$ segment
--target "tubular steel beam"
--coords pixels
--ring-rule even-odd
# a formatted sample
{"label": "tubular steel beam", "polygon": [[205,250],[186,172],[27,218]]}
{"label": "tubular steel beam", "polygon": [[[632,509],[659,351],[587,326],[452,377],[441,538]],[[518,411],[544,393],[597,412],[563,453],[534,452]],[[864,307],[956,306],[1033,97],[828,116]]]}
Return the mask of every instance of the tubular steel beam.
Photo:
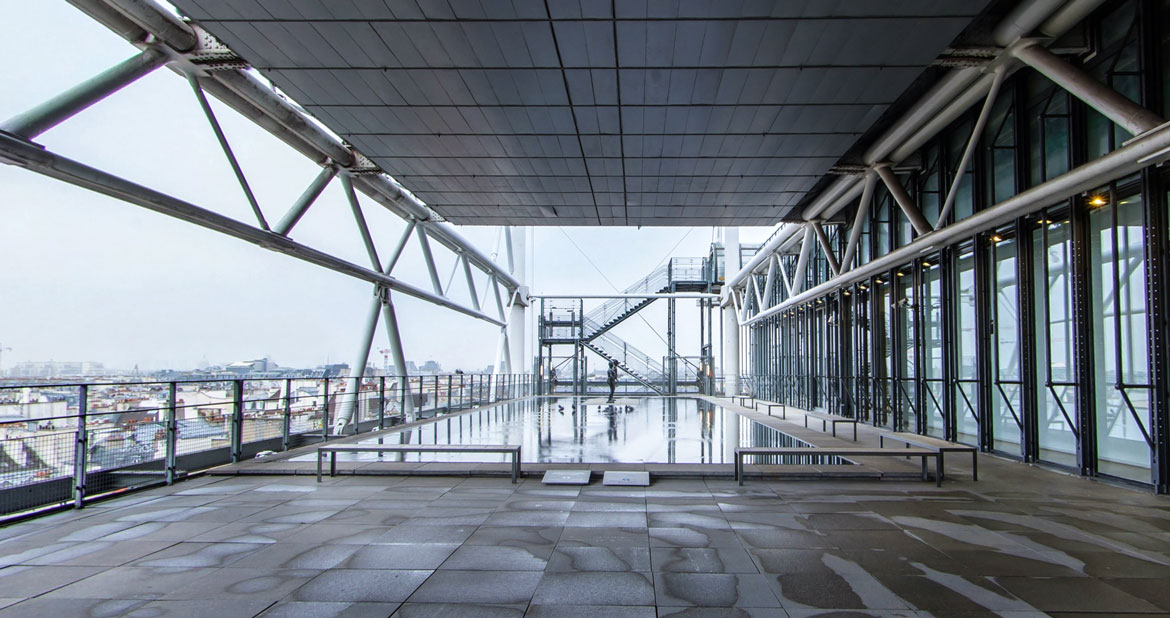
{"label": "tubular steel beam", "polygon": [[440,296],[444,295],[441,283],[427,237],[427,232],[425,226],[416,226],[415,231],[419,241],[426,265],[427,269],[435,294]]}
{"label": "tubular steel beam", "polygon": [[900,182],[888,164],[880,164],[875,166],[875,170],[899,205],[919,235],[926,234],[933,230],[931,226]]}
{"label": "tubular steel beam", "polygon": [[459,259],[462,263],[471,301],[475,310],[481,310],[481,308],[477,293],[470,263],[464,255],[460,255]]}
{"label": "tubular steel beam", "polygon": [[1128,142],[1124,146],[1048,181],[1024,191],[948,226],[938,229],[928,236],[920,237],[893,251],[844,273],[836,279],[817,286],[751,318],[747,323],[752,323],[841,288],[899,266],[958,241],[1024,216],[1078,194],[1096,188],[1109,181],[1137,171],[1146,166],[1142,161],[1164,150],[1170,149],[1170,122]]}
{"label": "tubular steel beam", "polygon": [[963,154],[946,197],[944,205],[936,222],[935,227],[943,226],[954,205],[960,185],[983,131],[1007,71],[1001,67],[994,72],[994,80],[988,93],[983,106],[974,126],[966,148]]}
{"label": "tubular steel beam", "polygon": [[374,269],[380,270],[382,266],[367,223],[348,173],[343,173],[339,178],[350,206],[365,247]]}
{"label": "tubular steel beam", "polygon": [[389,348],[395,363],[395,374],[404,395],[402,412],[406,422],[414,421],[414,411],[413,398],[410,392],[409,378],[406,373],[406,363],[395,310],[391,296],[387,294],[382,305],[384,323],[388,338]]}
{"label": "tubular steel beam", "polygon": [[327,253],[298,243],[284,236],[259,229],[220,214],[53,153],[27,141],[0,133],[0,161],[13,165],[185,221],[352,277],[370,282],[497,325],[503,325],[504,322],[383,274],[357,265]]}
{"label": "tubular steel beam", "polygon": [[808,224],[804,224],[804,234],[798,259],[793,275],[792,294],[799,294],[803,291],[807,276],[807,266],[812,249],[814,232],[813,227]]}
{"label": "tubular steel beam", "polygon": [[774,291],[774,284],[777,274],[777,257],[773,254],[769,260],[769,264],[765,278],[765,288],[763,294],[763,301],[761,304],[761,310],[767,308],[771,304]]}
{"label": "tubular steel beam", "polygon": [[816,235],[818,241],[825,255],[831,269],[833,276],[839,275],[841,267],[834,252],[828,237],[820,221],[813,221],[811,224]]}
{"label": "tubular steel beam", "polygon": [[1046,48],[1032,41],[1011,49],[1014,56],[1036,70],[1055,83],[1135,136],[1140,135],[1164,123],[1160,117],[1098,81],[1090,74],[1062,59]]}
{"label": "tubular steel beam", "polygon": [[391,257],[387,262],[383,270],[384,274],[390,274],[399,259],[417,224],[417,220],[410,220],[401,237]]}
{"label": "tubular steel beam", "polygon": [[203,90],[198,76],[193,73],[189,73],[188,78],[197,99],[214,132],[229,163],[262,229],[266,230],[270,229],[254,194],[215,115]]}
{"label": "tubular steel beam", "polygon": [[40,105],[0,124],[0,130],[16,135],[32,139],[162,66],[168,62],[168,56],[158,49],[148,48],[140,53],[99,74]]}
{"label": "tubular steel beam", "polygon": [[274,230],[278,235],[287,236],[328,185],[338,171],[337,166],[327,165],[306,189],[277,225]]}
{"label": "tubular steel beam", "polygon": [[841,268],[845,270],[850,269],[859,244],[863,225],[868,215],[873,193],[877,179],[875,173],[871,171],[867,171],[861,199],[856,212],[845,252],[841,262]]}

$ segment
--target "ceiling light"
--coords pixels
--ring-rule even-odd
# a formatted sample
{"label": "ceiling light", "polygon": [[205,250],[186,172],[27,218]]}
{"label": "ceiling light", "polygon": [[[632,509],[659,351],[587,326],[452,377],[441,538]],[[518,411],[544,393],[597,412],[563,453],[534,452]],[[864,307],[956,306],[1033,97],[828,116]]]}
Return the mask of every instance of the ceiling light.
{"label": "ceiling light", "polygon": [[1104,206],[1108,203],[1108,199],[1106,195],[1102,194],[1096,194],[1091,196],[1089,200],[1089,205],[1096,208]]}
{"label": "ceiling light", "polygon": [[998,234],[994,234],[991,236],[991,240],[996,243],[1002,242],[1003,238],[999,235]]}

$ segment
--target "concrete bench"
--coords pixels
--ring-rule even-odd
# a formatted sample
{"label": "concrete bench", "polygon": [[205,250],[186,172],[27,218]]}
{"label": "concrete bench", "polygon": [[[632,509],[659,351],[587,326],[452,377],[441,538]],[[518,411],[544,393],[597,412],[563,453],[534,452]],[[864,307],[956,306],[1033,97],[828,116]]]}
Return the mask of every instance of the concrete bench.
{"label": "concrete bench", "polygon": [[808,428],[808,419],[811,418],[817,419],[822,421],[822,431],[825,431],[826,427],[831,425],[833,437],[836,437],[836,425],[840,423],[849,424],[853,424],[853,440],[857,442],[857,420],[855,419],[814,412],[806,412],[804,419],[804,426]]}
{"label": "concrete bench", "polygon": [[930,449],[909,449],[901,451],[868,447],[830,447],[826,448],[788,447],[741,447],[735,449],[734,475],[739,485],[743,485],[744,478],[743,463],[744,456],[751,455],[812,456],[860,457],[883,456],[916,456],[922,458],[922,479],[927,480],[926,458],[931,457],[935,459],[936,486],[941,486],[943,475],[941,452]]}
{"label": "concrete bench", "polygon": [[757,411],[760,406],[767,408],[767,414],[772,417],[772,409],[778,406],[781,410],[781,418],[786,420],[786,405],[781,403],[775,403],[759,401],[756,404]]}
{"label": "concrete bench", "polygon": [[502,453],[511,455],[511,477],[513,483],[517,483],[521,470],[520,458],[521,445],[422,445],[400,444],[388,445],[366,444],[344,444],[342,445],[322,445],[317,448],[317,482],[321,482],[322,474],[322,466],[325,455],[329,454],[330,464],[329,474],[332,478],[336,472],[336,456],[337,452],[356,453],[363,452],[396,453]]}
{"label": "concrete bench", "polygon": [[[732,397],[733,401],[740,405],[744,407],[749,407],[755,410],[755,400],[754,396],[746,395],[737,395]],[[751,401],[751,406],[746,402]]]}
{"label": "concrete bench", "polygon": [[946,452],[970,453],[972,460],[972,481],[978,481],[978,449],[973,446],[955,443],[932,437],[908,433],[884,433],[879,435],[879,446],[883,446],[886,440],[904,443],[907,448],[914,447],[933,450],[939,453],[938,460],[942,462]]}

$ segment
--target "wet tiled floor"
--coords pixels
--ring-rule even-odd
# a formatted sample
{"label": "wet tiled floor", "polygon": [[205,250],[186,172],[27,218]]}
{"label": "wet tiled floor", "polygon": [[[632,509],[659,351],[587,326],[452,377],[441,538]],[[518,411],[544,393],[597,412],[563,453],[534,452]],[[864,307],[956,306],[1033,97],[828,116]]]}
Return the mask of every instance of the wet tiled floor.
{"label": "wet tiled floor", "polygon": [[742,488],[730,480],[656,479],[649,488],[549,487],[532,478],[515,485],[502,478],[344,476],[318,484],[311,477],[202,477],[0,529],[0,617],[31,616],[448,616],[499,617],[808,616],[913,616],[1170,615],[1170,499],[984,456],[978,484],[961,471],[942,488],[913,481],[750,481]]}

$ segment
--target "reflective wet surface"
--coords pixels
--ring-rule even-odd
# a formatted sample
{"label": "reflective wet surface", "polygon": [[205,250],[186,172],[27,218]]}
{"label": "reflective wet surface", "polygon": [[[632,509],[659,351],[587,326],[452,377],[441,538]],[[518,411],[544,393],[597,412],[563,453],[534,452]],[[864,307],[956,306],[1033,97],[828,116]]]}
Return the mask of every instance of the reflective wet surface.
{"label": "reflective wet surface", "polygon": [[1170,500],[984,456],[978,484],[959,479],[940,489],[914,481],[752,482],[742,488],[729,480],[655,480],[649,488],[548,487],[531,478],[513,486],[506,478],[338,476],[319,485],[310,477],[203,477],[0,529],[0,618],[15,616],[481,616],[632,617],[691,616],[896,616],[981,617],[1170,615]]}
{"label": "reflective wet surface", "polygon": [[[735,446],[804,447],[807,443],[702,399],[661,397],[621,398],[610,404],[603,398],[540,397],[440,418],[419,428],[384,435],[360,443],[461,444],[521,444],[523,462],[557,463],[733,463]],[[491,461],[496,455],[434,453],[380,456],[372,453],[338,454],[338,461]],[[836,458],[818,457],[817,463],[845,463]],[[315,455],[305,455],[292,461],[315,461]]]}

